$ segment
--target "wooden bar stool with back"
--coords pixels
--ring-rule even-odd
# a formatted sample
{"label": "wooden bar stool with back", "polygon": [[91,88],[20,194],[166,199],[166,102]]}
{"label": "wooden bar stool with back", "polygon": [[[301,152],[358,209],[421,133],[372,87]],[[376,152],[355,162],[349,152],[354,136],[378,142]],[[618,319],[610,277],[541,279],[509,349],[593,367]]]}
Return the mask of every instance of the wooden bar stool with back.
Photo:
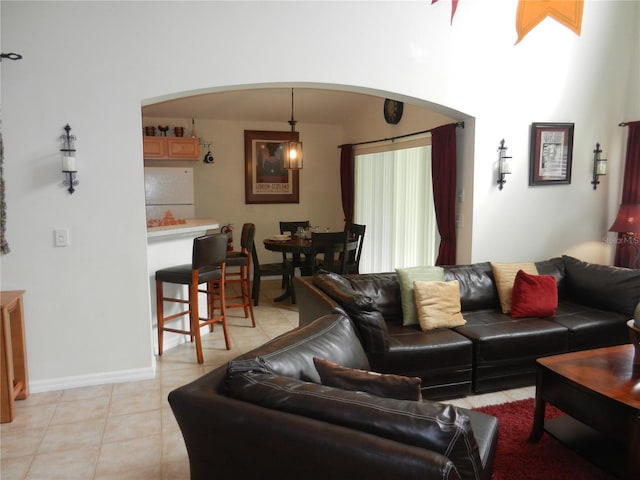
{"label": "wooden bar stool with back", "polygon": [[[230,295],[225,299],[232,301],[226,303],[226,308],[243,308],[245,318],[251,317],[252,327],[256,327],[252,298],[250,273],[254,246],[255,232],[255,225],[252,223],[244,223],[241,236],[241,251],[235,251],[227,252],[225,274],[225,280],[226,284],[239,284],[241,292],[237,295]],[[239,267],[239,270],[230,270],[230,267]],[[230,288],[225,293],[230,294]]]}
{"label": "wooden bar stool with back", "polygon": [[[227,252],[227,234],[212,234],[195,238],[193,242],[192,263],[161,269],[155,272],[158,339],[158,356],[163,354],[163,335],[164,331],[189,335],[191,340],[195,339],[197,359],[198,363],[203,363],[203,355],[200,328],[208,325],[211,332],[215,323],[222,323],[223,331],[227,351],[231,348],[226,318],[225,285],[225,263]],[[164,296],[163,287],[164,283],[188,285],[188,300]],[[164,317],[164,302],[172,302],[189,305],[187,310]],[[164,323],[189,314],[189,330],[166,327]],[[200,293],[205,293],[207,298],[207,318],[200,318],[198,299]],[[217,286],[218,292],[218,303],[220,314],[215,316],[215,290]],[[206,289],[198,288],[202,283],[206,283]]]}

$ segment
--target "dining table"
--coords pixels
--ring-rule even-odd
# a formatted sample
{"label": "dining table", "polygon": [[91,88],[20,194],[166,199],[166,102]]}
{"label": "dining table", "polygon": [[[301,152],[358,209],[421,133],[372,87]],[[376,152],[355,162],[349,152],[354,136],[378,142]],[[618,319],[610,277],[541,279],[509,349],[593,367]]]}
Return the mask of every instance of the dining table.
{"label": "dining table", "polygon": [[302,275],[311,275],[313,272],[312,256],[313,251],[311,239],[294,237],[280,238],[282,236],[268,237],[264,241],[265,249],[272,251],[292,254],[295,260],[294,267],[300,267]]}
{"label": "dining table", "polygon": [[[265,249],[270,251],[288,253],[293,255],[294,261],[294,275],[296,267],[300,268],[300,272],[302,276],[308,276],[314,274],[314,262],[313,247],[311,239],[303,237],[280,235],[269,237],[263,240]],[[351,251],[357,248],[357,239],[349,239],[347,243],[347,251]],[[279,301],[286,299],[288,295],[286,291],[283,295],[274,300]]]}

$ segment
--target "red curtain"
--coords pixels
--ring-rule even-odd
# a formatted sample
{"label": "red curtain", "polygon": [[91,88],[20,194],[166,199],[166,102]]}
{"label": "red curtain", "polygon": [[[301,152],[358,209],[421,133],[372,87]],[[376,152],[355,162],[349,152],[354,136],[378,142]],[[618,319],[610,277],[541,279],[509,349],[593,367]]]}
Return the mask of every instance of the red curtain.
{"label": "red curtain", "polygon": [[[640,204],[640,121],[635,121],[627,123],[628,131],[627,151],[626,155],[621,204]],[[633,262],[636,252],[631,249],[628,244],[624,242],[624,232],[618,235],[618,241],[615,254],[614,265],[619,266],[629,266]],[[640,248],[636,244],[635,248]]]}
{"label": "red curtain", "polygon": [[438,127],[432,130],[432,172],[433,190],[436,219],[441,239],[436,265],[456,265],[455,201],[456,183],[456,123]]}
{"label": "red curtain", "polygon": [[341,146],[340,172],[341,180],[342,203],[345,223],[345,230],[353,222],[354,210],[354,165],[353,144],[346,144]]}

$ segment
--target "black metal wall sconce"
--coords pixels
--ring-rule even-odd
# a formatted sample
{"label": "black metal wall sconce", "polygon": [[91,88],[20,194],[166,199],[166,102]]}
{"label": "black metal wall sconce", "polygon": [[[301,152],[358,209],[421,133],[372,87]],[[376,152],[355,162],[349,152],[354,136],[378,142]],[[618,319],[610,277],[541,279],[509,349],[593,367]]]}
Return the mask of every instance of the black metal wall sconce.
{"label": "black metal wall sconce", "polygon": [[506,182],[505,176],[512,173],[510,161],[512,157],[507,156],[507,149],[508,149],[505,145],[505,141],[506,140],[502,139],[498,148],[498,177],[497,184],[499,185],[499,189],[502,190],[504,185]]}
{"label": "black metal wall sconce", "polygon": [[80,183],[76,177],[77,171],[77,160],[76,162],[74,143],[76,139],[76,136],[70,134],[71,128],[68,123],[64,128],[66,133],[60,136],[63,146],[60,150],[62,153],[62,171],[66,177],[62,184],[68,187],[68,193],[73,194],[75,190],[75,187]]}
{"label": "black metal wall sconce", "polygon": [[593,151],[594,155],[593,160],[593,178],[591,182],[595,191],[597,186],[600,182],[598,177],[606,175],[607,165],[607,159],[602,157],[602,151],[600,148],[600,144],[596,143],[595,151]]}

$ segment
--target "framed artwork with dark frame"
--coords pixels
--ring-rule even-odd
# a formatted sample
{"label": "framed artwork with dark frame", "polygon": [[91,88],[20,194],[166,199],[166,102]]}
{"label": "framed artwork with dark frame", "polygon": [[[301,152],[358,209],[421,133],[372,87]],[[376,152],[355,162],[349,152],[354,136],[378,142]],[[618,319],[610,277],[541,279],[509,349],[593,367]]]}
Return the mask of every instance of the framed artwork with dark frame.
{"label": "framed artwork with dark frame", "polygon": [[574,129],[574,123],[532,123],[530,142],[530,166],[529,185],[544,185],[571,184],[571,175]]}
{"label": "framed artwork with dark frame", "polygon": [[244,134],[245,140],[245,204],[291,203],[299,203],[299,170],[285,170],[283,158],[284,143],[294,140],[298,142],[298,132],[290,132],[260,131],[245,130]]}

